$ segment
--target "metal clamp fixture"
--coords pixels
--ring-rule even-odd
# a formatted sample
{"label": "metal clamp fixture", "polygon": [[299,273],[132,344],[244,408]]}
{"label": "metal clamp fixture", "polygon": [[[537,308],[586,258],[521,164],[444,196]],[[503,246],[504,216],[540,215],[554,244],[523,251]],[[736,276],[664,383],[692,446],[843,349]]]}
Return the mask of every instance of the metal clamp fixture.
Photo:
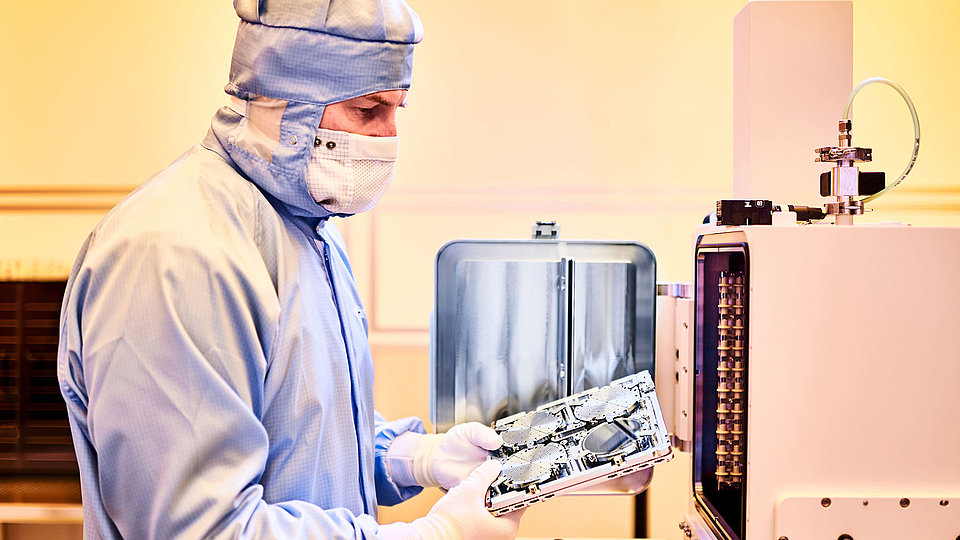
{"label": "metal clamp fixture", "polygon": [[863,214],[864,210],[863,201],[858,196],[874,194],[882,190],[885,182],[884,173],[861,172],[855,163],[860,162],[871,162],[873,149],[851,146],[852,121],[848,119],[839,120],[839,145],[835,147],[823,147],[816,150],[818,156],[815,161],[836,163],[829,171],[820,175],[820,192],[822,196],[835,197],[835,200],[825,204],[826,214],[834,215],[838,224],[852,223],[852,216]]}
{"label": "metal clamp fixture", "polygon": [[560,227],[556,221],[539,221],[539,220],[534,223],[532,233],[532,238],[535,240],[554,240],[559,239],[559,235]]}
{"label": "metal clamp fixture", "polygon": [[[825,204],[826,214],[834,215],[836,225],[853,225],[853,216],[865,212],[864,203],[874,200],[899,184],[913,168],[919,150],[920,134],[919,120],[912,102],[904,90],[897,84],[885,78],[873,77],[864,80],[855,87],[848,98],[839,123],[839,139],[837,147],[825,147],[815,150],[818,154],[817,162],[831,162],[837,164],[829,171],[820,175],[820,194],[825,197],[835,196],[835,200]],[[914,127],[914,142],[912,155],[901,175],[888,186],[883,172],[861,172],[854,164],[858,162],[869,162],[872,158],[872,149],[851,146],[851,136],[852,124],[850,112],[853,99],[862,88],[873,83],[882,83],[894,88],[904,100],[911,114]]]}

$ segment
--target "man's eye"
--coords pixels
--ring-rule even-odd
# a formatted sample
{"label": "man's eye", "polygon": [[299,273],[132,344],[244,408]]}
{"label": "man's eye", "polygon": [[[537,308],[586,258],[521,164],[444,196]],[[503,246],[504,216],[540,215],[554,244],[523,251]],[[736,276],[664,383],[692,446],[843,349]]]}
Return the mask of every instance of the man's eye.
{"label": "man's eye", "polygon": [[372,112],[376,109],[376,105],[372,107],[358,107],[358,112],[362,115],[366,116],[372,114]]}

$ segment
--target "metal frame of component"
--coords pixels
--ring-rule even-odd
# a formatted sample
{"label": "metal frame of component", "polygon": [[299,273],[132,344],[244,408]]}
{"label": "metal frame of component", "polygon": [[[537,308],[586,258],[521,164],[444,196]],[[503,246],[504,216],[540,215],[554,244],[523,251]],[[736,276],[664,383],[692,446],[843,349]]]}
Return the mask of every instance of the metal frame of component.
{"label": "metal frame of component", "polygon": [[699,247],[696,256],[696,305],[702,307],[696,311],[694,338],[695,342],[694,427],[694,495],[700,505],[706,508],[721,529],[742,536],[746,521],[745,508],[746,455],[748,336],[748,311],[749,271],[746,245],[741,244],[719,244],[709,247]]}
{"label": "metal frame of component", "polygon": [[606,386],[592,389],[540,406],[534,411],[520,413],[500,420],[493,426],[504,438],[504,446],[492,454],[504,464],[502,472],[489,489],[488,506],[493,515],[501,515],[553,497],[562,492],[584,488],[628,475],[670,459],[672,455],[670,442],[652,380],[647,370],[617,380]]}

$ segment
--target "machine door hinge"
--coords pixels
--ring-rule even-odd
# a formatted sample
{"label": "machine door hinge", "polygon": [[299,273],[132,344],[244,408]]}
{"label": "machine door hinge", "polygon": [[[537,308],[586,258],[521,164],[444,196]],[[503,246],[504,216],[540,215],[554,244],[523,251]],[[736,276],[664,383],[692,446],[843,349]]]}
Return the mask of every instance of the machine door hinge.
{"label": "machine door hinge", "polygon": [[688,451],[692,440],[693,424],[694,346],[693,348],[694,302],[693,298],[679,298],[677,302],[676,325],[676,343],[677,347],[676,364],[676,378],[675,405],[674,410],[676,414],[674,424],[675,446],[682,451]]}
{"label": "machine door hinge", "polygon": [[692,283],[657,283],[657,332],[656,337],[657,359],[656,373],[657,393],[663,410],[665,423],[670,434],[672,446],[683,452],[689,451],[692,438],[692,429],[693,347],[692,343],[694,314],[693,287]]}

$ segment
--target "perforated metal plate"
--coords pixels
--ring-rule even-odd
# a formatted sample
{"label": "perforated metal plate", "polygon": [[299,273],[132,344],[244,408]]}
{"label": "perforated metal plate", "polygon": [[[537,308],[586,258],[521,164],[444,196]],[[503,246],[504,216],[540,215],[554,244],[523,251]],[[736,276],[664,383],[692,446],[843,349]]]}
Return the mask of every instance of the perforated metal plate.
{"label": "perforated metal plate", "polygon": [[591,421],[603,418],[610,418],[621,417],[627,414],[630,409],[638,405],[640,398],[639,393],[636,388],[625,388],[620,386],[612,385],[600,388],[592,393],[588,393],[589,397],[581,404],[574,408],[574,413],[577,418],[584,421]]}
{"label": "perforated metal plate", "polygon": [[518,420],[510,425],[506,430],[501,432],[505,445],[513,447],[526,446],[543,441],[551,436],[561,424],[561,418],[555,414],[545,411],[535,411],[526,414]]}
{"label": "perforated metal plate", "polygon": [[517,486],[525,486],[532,483],[545,480],[552,475],[555,467],[565,459],[565,452],[563,447],[558,444],[552,443],[523,450],[512,455],[504,461],[501,476],[511,484]]}

